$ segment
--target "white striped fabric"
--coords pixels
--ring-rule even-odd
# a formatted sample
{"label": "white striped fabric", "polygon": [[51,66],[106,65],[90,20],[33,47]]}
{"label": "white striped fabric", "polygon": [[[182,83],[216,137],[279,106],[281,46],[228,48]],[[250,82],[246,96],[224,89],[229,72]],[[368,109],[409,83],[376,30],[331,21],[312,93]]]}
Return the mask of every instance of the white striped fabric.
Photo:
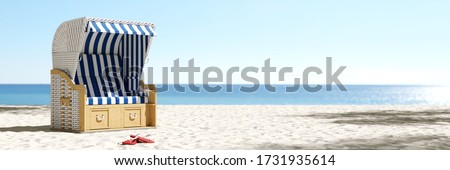
{"label": "white striped fabric", "polygon": [[103,105],[122,104],[142,104],[149,103],[149,98],[146,96],[129,96],[127,97],[88,97],[87,100],[87,104],[90,105]]}
{"label": "white striped fabric", "polygon": [[111,54],[118,55],[123,35],[124,34],[115,34],[96,32],[89,32],[87,36],[83,51],[84,54]]}
{"label": "white striped fabric", "polygon": [[116,33],[122,34],[143,35],[147,35],[153,37],[155,36],[155,33],[152,27],[145,25],[135,25],[129,24],[111,23],[105,22],[89,21],[86,32],[94,32],[111,33],[115,34]]}
{"label": "white striped fabric", "polygon": [[139,92],[140,92],[139,87],[139,81],[142,74],[142,70],[144,65],[145,56],[147,56],[147,50],[151,42],[151,37],[147,36],[131,35],[123,35],[122,48],[120,55],[123,56],[123,70],[124,84],[125,88],[129,95],[134,95]]}
{"label": "white striped fabric", "polygon": [[121,68],[122,62],[119,57],[120,56],[114,55],[92,54],[81,54],[80,57],[80,61],[78,65],[76,74],[74,80],[75,84],[85,84],[87,88],[87,96],[90,97],[122,96],[126,96],[126,93],[122,92],[124,91],[123,79],[121,75]]}
{"label": "white striped fabric", "polygon": [[86,40],[83,47],[83,50],[80,55],[80,59],[74,79],[75,84],[82,84],[86,85],[88,101],[88,105],[117,104],[127,104],[148,103],[148,98],[139,85],[142,75],[142,71],[147,53],[149,47],[151,43],[151,39],[155,34],[151,26],[145,25],[138,25],[93,21],[89,21],[85,31],[87,32]]}

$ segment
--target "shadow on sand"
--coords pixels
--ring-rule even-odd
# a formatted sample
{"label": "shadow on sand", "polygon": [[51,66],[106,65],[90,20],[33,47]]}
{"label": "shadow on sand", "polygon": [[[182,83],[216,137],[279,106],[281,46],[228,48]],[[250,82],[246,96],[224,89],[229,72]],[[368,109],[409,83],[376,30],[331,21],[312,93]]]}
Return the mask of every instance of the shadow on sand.
{"label": "shadow on sand", "polygon": [[[256,149],[338,149],[347,150],[358,149],[371,150],[394,149],[400,149],[404,150],[411,149],[422,149],[433,150],[437,149],[444,150],[450,150],[450,136],[442,135],[410,135],[400,136],[386,135],[386,136],[375,138],[352,138],[350,135],[348,139],[343,140],[319,142],[312,145],[297,145],[266,143],[256,146]],[[287,117],[307,117],[330,120],[330,123],[342,124],[365,125],[401,126],[432,125],[444,125],[450,127],[450,110],[435,110],[413,111],[382,110],[380,111],[354,112],[336,113],[318,113],[306,115],[284,115]]]}
{"label": "shadow on sand", "polygon": [[390,149],[398,150],[396,149],[405,150],[450,150],[450,137],[446,136],[430,135],[425,135],[421,136],[412,136],[396,137],[388,136],[381,138],[354,139],[352,139],[335,141],[324,144],[317,143],[313,145],[290,145],[267,143],[259,145],[254,149],[287,150],[311,150],[309,149],[318,150],[356,150],[354,149],[363,150],[385,150]]}
{"label": "shadow on sand", "polygon": [[[317,118],[322,119],[331,119],[333,123],[346,124],[369,125],[415,125],[420,124],[424,125],[443,124],[450,124],[450,110],[437,110],[415,111],[404,111],[386,110],[381,111],[354,112],[338,113],[319,113],[307,115],[302,116]],[[289,116],[297,116],[295,115],[286,115]]]}
{"label": "shadow on sand", "polygon": [[51,126],[49,125],[43,125],[41,126],[23,126],[5,127],[0,127],[0,132],[55,132],[50,130]]}

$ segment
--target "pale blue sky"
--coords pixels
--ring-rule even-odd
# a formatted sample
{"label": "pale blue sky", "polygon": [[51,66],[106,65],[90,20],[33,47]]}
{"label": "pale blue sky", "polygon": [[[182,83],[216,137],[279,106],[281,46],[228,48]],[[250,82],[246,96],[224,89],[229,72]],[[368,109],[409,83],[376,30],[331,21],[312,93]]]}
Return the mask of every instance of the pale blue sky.
{"label": "pale blue sky", "polygon": [[[371,1],[349,0],[314,0],[302,1],[286,0],[282,1],[252,0],[189,1],[183,0],[147,1],[104,1],[100,0],[78,1],[32,1],[14,0],[0,4],[1,28],[0,83],[48,83],[51,66],[51,47],[53,35],[59,24],[63,21],[84,16],[153,22],[156,26],[157,37],[153,41],[149,66],[154,67],[171,66],[174,59],[179,58],[182,65],[186,65],[189,59],[194,58],[199,67],[217,66],[227,68],[234,66],[262,66],[265,59],[271,58],[272,65],[280,67],[287,66],[294,67],[293,77],[299,77],[302,70],[308,66],[324,67],[326,56],[333,57],[335,67],[344,65],[349,67],[342,73],[341,82],[349,84],[450,84],[450,1],[402,0],[383,0]],[[156,82],[160,81],[160,76],[155,75]],[[155,74],[161,74],[157,68]]]}

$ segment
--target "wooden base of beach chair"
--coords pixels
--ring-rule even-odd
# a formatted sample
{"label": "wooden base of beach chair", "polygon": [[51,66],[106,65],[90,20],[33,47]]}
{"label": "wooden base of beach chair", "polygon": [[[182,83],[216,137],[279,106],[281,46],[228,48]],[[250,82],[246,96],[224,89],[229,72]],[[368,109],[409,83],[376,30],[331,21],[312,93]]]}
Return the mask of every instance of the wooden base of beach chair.
{"label": "wooden base of beach chair", "polygon": [[51,131],[66,132],[77,133],[91,133],[98,132],[113,131],[130,130],[135,130],[152,129],[156,129],[156,127],[151,126],[147,126],[145,127],[133,127],[125,128],[109,129],[100,129],[96,130],[82,131],[78,131],[68,130],[62,129],[50,128]]}
{"label": "wooden base of beach chair", "polygon": [[140,127],[155,127],[155,121],[156,104],[123,104],[119,105],[98,105],[86,106],[84,119],[79,122],[84,125],[84,131],[98,130],[107,129],[135,128]]}
{"label": "wooden base of beach chair", "polygon": [[148,85],[141,83],[142,88],[149,90],[149,99],[150,103],[146,104],[126,104],[104,105],[86,105],[86,100],[85,87],[82,85],[75,85],[68,75],[61,70],[53,69],[51,73],[52,80],[51,85],[51,96],[52,100],[51,107],[51,119],[52,129],[60,131],[81,132],[128,129],[145,128],[156,128],[156,89],[154,85]]}

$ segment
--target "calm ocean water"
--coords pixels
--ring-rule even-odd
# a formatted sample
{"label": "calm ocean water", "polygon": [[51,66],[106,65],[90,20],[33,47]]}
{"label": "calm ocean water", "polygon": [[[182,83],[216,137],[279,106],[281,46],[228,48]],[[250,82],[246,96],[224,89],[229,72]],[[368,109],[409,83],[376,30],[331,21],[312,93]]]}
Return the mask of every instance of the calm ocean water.
{"label": "calm ocean water", "polygon": [[[268,92],[261,85],[258,92],[248,93],[239,92],[240,85],[233,85],[233,93],[226,93],[224,84],[222,90],[216,93],[208,93],[203,91],[197,92],[188,91],[183,93],[175,91],[173,85],[169,85],[169,91],[158,93],[158,104],[221,104],[225,105],[244,104],[268,104],[283,105],[287,104],[298,105],[321,105],[344,104],[363,105],[386,104],[390,105],[411,104],[450,104],[450,87],[438,86],[395,85],[347,85],[348,92],[339,91],[336,87],[333,91],[327,91],[323,90],[315,93],[309,93],[302,89],[296,92],[288,93],[284,92],[285,85],[276,85],[278,93]],[[0,105],[49,105],[50,99],[49,93],[50,89],[49,85],[0,85]]]}

